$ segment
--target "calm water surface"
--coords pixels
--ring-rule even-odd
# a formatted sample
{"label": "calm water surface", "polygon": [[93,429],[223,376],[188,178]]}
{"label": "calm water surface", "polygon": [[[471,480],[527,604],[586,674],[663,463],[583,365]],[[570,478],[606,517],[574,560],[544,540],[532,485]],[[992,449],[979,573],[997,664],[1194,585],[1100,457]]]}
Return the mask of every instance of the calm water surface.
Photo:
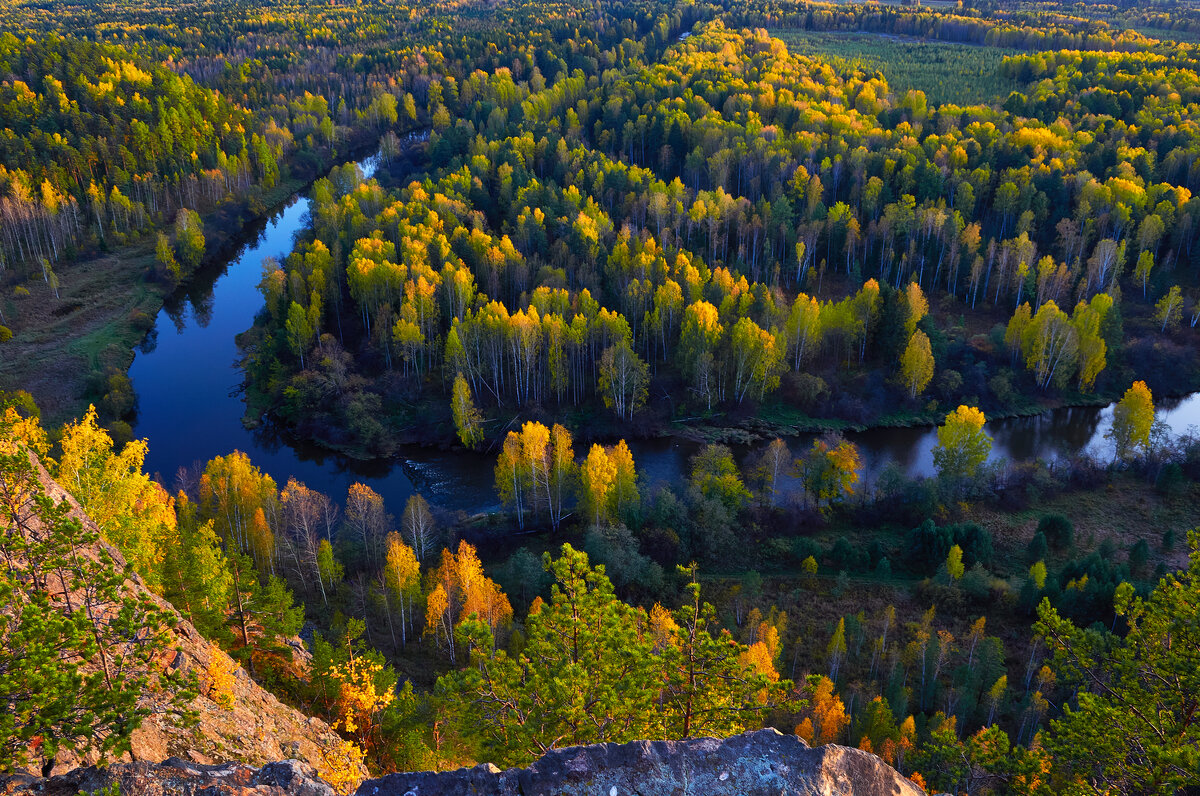
{"label": "calm water surface", "polygon": [[[267,431],[245,429],[235,337],[250,327],[263,302],[257,289],[264,257],[282,257],[291,250],[294,237],[307,227],[310,200],[300,195],[279,211],[226,265],[199,276],[187,295],[169,302],[159,314],[153,331],[129,370],[139,402],[135,434],[150,440],[146,466],[170,488],[179,469],[200,465],[215,456],[241,450],[282,486],[291,476],[339,500],[353,481],[368,483],[383,496],[396,514],[415,490],[443,508],[474,513],[499,507],[492,487],[494,458],[480,453],[406,449],[393,462],[364,464],[305,445],[290,444]],[[1112,407],[1060,409],[1037,417],[1001,420],[986,425],[994,440],[992,459],[1050,459],[1089,450],[1102,457],[1112,456],[1112,445],[1103,437],[1111,425]],[[876,429],[847,435],[860,447],[866,482],[872,482],[888,463],[896,463],[909,475],[932,475],[935,429]],[[674,438],[630,442],[639,471],[647,485],[679,482],[699,445]],[[1159,416],[1176,434],[1200,425],[1200,393],[1179,401],[1161,401]],[[797,455],[811,444],[811,435],[788,440]],[[368,176],[375,170],[374,158],[358,164]],[[744,462],[754,451],[745,448],[735,451]]]}

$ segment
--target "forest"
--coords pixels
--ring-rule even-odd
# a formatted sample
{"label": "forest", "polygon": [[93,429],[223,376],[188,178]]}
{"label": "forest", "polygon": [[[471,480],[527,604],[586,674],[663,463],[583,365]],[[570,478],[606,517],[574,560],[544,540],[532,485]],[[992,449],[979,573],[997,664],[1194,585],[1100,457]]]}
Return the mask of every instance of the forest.
{"label": "forest", "polygon": [[[322,0],[207,0],[177,8],[146,0],[0,2],[0,551],[8,565],[0,575],[0,771],[51,769],[66,751],[115,761],[151,712],[178,711],[196,692],[227,701],[229,670],[162,679],[174,701],[150,704],[141,668],[163,653],[164,615],[121,596],[124,576],[134,574],[258,684],[338,731],[342,745],[325,750],[321,774],[341,793],[353,793],[362,765],[371,773],[530,763],[550,749],[596,742],[724,736],[762,727],[871,751],[928,791],[976,794],[1177,794],[1199,786],[1200,435],[1167,426],[1161,406],[1200,390],[1200,9],[1181,3],[1122,4],[973,0],[942,6],[766,0],[547,0],[329,3]],[[343,490],[284,474],[236,449],[163,475],[149,470],[130,363],[161,310],[235,255],[253,227],[302,190],[310,201],[303,231],[261,264],[255,323],[236,338],[247,427],[357,463],[394,464],[414,445],[480,457],[496,507],[476,515],[453,511],[421,493],[393,505],[364,477]],[[996,457],[988,421],[1112,403],[1105,449],[1038,459]],[[853,431],[884,427],[936,428],[928,476],[893,465],[872,472]],[[652,479],[629,443],[665,437],[696,444],[679,480]],[[93,535],[44,486],[41,467],[95,520]],[[102,539],[122,554],[128,572],[79,552]],[[369,178],[352,161],[374,152],[379,166]],[[76,606],[65,583],[90,584]]]}
{"label": "forest", "polygon": [[[414,416],[448,418],[448,396],[459,373],[484,411],[583,412],[641,424],[648,432],[685,417],[719,425],[739,415],[791,416],[793,428],[934,420],[941,408],[970,401],[995,414],[1118,392],[1138,377],[1160,392],[1188,392],[1198,377],[1192,337],[1198,314],[1190,252],[1196,234],[1187,138],[1161,114],[1148,86],[1187,93],[1195,71],[1145,67],[1148,55],[1041,54],[1006,57],[1002,69],[1024,87],[997,106],[929,106],[922,91],[893,92],[879,72],[838,74],[827,63],[791,54],[780,40],[715,21],[668,50],[661,62],[609,78],[588,100],[584,75],[567,77],[536,93],[503,73],[486,81],[478,72],[457,88],[460,120],[450,129],[432,118],[431,165],[444,175],[389,190],[342,171],[316,184],[313,235],[262,278],[267,312],[245,340],[252,417],[267,411],[297,433],[359,456],[382,456],[413,436]],[[357,378],[330,396],[331,370]]]}

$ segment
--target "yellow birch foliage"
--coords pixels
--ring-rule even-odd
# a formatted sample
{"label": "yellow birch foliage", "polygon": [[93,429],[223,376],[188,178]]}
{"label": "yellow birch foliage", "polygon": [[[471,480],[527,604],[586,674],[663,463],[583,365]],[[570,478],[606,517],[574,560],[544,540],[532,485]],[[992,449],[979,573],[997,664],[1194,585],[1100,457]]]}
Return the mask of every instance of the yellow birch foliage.
{"label": "yellow birch foliage", "polygon": [[605,448],[594,443],[581,468],[581,488],[583,501],[590,511],[596,526],[600,526],[609,515],[609,494],[617,474],[617,468]]}
{"label": "yellow birch foliage", "polygon": [[177,531],[174,501],[161,486],[142,471],[147,448],[146,440],[131,441],[118,453],[114,452],[112,439],[106,431],[98,426],[94,407],[90,407],[82,419],[63,428],[62,453],[57,472],[59,482],[73,494],[97,525],[106,540],[116,546],[153,591],[162,592],[162,568],[165,557],[177,544]]}
{"label": "yellow birch foliage", "polygon": [[928,301],[918,283],[910,281],[905,290],[905,301],[908,310],[905,325],[906,332],[909,336],[913,335],[919,322],[928,312]]}
{"label": "yellow birch foliage", "polygon": [[386,586],[398,597],[411,601],[419,591],[420,577],[420,566],[413,549],[409,546],[395,533],[390,533],[387,538],[387,549],[385,569]]}
{"label": "yellow birch foliage", "polygon": [[637,485],[636,469],[632,454],[626,442],[622,438],[617,445],[608,449],[608,456],[613,468],[613,477],[609,503],[613,516],[622,516],[626,510],[637,506],[640,501]]}
{"label": "yellow birch foliage", "polygon": [[986,461],[991,449],[992,440],[983,430],[986,420],[984,413],[976,407],[962,405],[947,415],[943,425],[937,430],[938,444],[933,450],[934,462],[941,476],[951,478],[972,477]]}
{"label": "yellow birch foliage", "polygon": [[1114,409],[1112,428],[1108,435],[1114,442],[1118,459],[1125,460],[1133,456],[1139,449],[1148,450],[1151,443],[1151,434],[1155,418],[1155,410],[1152,394],[1145,381],[1136,381],[1125,393]]}
{"label": "yellow birch foliage", "polygon": [[427,599],[427,628],[431,631],[445,628],[447,621],[455,627],[474,615],[490,626],[493,633],[510,623],[512,618],[511,604],[498,585],[484,574],[476,549],[466,541],[460,541],[457,552],[443,551],[440,563],[432,577],[434,585]]}
{"label": "yellow birch foliage", "polygon": [[334,727],[358,736],[360,742],[368,741],[377,722],[377,715],[394,701],[395,693],[389,690],[381,690],[376,687],[376,678],[384,668],[381,664],[364,657],[352,658],[344,664],[330,667],[329,676],[341,683],[336,706],[337,716]]}
{"label": "yellow birch foliage", "polygon": [[458,373],[453,384],[452,403],[453,417],[457,434],[463,445],[469,448],[473,448],[483,441],[484,435],[482,428],[482,414],[475,406],[469,385],[462,373]]}
{"label": "yellow birch foliage", "polygon": [[912,335],[901,357],[901,371],[905,385],[914,399],[924,391],[933,377],[935,368],[935,362],[931,349],[929,338],[923,331],[917,330]]}
{"label": "yellow birch foliage", "polygon": [[324,780],[338,793],[346,796],[356,791],[363,778],[365,756],[361,748],[352,741],[344,740],[332,748],[322,749],[323,769],[319,772]]}
{"label": "yellow birch foliage", "polygon": [[217,644],[210,642],[209,647],[209,660],[206,671],[208,683],[207,696],[223,708],[230,711],[234,705],[234,695],[233,690],[235,665],[233,661]]}
{"label": "yellow birch foliage", "polygon": [[750,669],[753,673],[765,676],[772,682],[778,682],[779,675],[774,666],[772,653],[765,641],[757,641],[746,649],[739,657],[739,663],[745,668]]}
{"label": "yellow birch foliage", "polygon": [[46,434],[39,421],[36,417],[24,417],[13,407],[9,406],[4,408],[3,426],[11,431],[11,439],[0,440],[0,454],[9,455],[15,452],[15,443],[19,442],[40,457],[44,457],[48,450],[48,442]]}

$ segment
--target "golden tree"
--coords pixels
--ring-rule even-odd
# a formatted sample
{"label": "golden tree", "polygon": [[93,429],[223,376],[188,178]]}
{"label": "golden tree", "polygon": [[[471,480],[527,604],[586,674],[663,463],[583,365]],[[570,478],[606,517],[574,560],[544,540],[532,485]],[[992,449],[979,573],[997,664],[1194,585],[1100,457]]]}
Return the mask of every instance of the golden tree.
{"label": "golden tree", "polygon": [[596,527],[600,527],[608,517],[610,502],[609,496],[617,475],[617,468],[605,448],[598,444],[594,444],[584,462],[580,473],[582,502],[587,506]]}
{"label": "golden tree", "polygon": [[937,431],[938,443],[933,452],[935,466],[943,478],[957,479],[973,477],[986,460],[991,450],[992,439],[982,430],[987,418],[978,408],[961,405],[947,416],[944,423]]}
{"label": "golden tree", "polygon": [[61,484],[75,496],[107,540],[118,548],[151,589],[163,593],[163,567],[166,557],[178,544],[176,516],[173,499],[142,470],[147,448],[146,440],[131,441],[116,453],[110,435],[98,426],[95,408],[91,406],[83,418],[64,427],[57,476]]}
{"label": "golden tree", "polygon": [[1112,427],[1106,436],[1114,442],[1117,459],[1123,461],[1130,459],[1138,450],[1149,451],[1151,443],[1151,435],[1155,419],[1155,410],[1152,393],[1144,381],[1136,381],[1125,393],[1123,397],[1114,408]]}
{"label": "golden tree", "polygon": [[901,356],[901,370],[904,382],[909,391],[910,395],[914,399],[924,391],[934,375],[935,364],[928,337],[923,331],[917,330],[912,335],[906,348]]}
{"label": "golden tree", "polygon": [[473,448],[480,444],[484,438],[482,427],[482,415],[475,405],[471,392],[471,388],[463,374],[459,372],[454,381],[452,395],[452,412],[457,435],[464,446],[468,448]]}

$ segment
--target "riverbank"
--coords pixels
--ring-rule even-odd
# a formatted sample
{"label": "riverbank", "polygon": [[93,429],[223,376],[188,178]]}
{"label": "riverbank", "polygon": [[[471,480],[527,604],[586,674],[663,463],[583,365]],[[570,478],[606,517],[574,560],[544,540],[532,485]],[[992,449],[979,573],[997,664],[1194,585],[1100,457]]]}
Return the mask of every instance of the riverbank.
{"label": "riverbank", "polygon": [[[1146,380],[1157,399],[1184,397],[1200,390],[1200,330],[1184,328],[1165,335],[1153,318],[1155,305],[1139,297],[1128,297],[1108,332],[1113,341],[1093,392],[1079,392],[1076,380],[1044,392],[1038,388],[1030,371],[1010,354],[1003,340],[1010,315],[1004,307],[981,307],[968,316],[959,300],[941,295],[926,324],[937,343],[937,371],[922,395],[913,400],[898,382],[895,365],[885,352],[850,365],[827,353],[802,372],[786,372],[764,401],[707,409],[672,363],[658,363],[648,387],[646,404],[628,421],[620,419],[593,394],[577,405],[556,404],[551,397],[542,406],[495,406],[476,397],[485,416],[483,450],[497,450],[509,430],[528,420],[565,425],[583,443],[662,438],[752,446],[779,437],[828,433],[860,433],[875,429],[930,429],[940,425],[950,411],[962,404],[979,407],[990,420],[1031,418],[1061,409],[1099,407],[1118,401],[1134,380]],[[387,460],[407,445],[444,450],[461,449],[449,407],[449,377],[437,364],[421,378],[406,377],[383,362],[352,328],[328,349],[332,356],[311,357],[302,374],[279,347],[280,333],[257,325],[242,335],[247,428],[272,425],[291,439],[313,444],[361,462]],[[335,394],[322,394],[320,386],[335,378],[343,385]],[[337,358],[345,372],[327,372],[326,362]],[[835,284],[831,296],[848,292]]]}
{"label": "riverbank", "polygon": [[[854,422],[836,418],[811,417],[779,400],[757,408],[754,412],[716,412],[703,416],[669,418],[648,409],[632,422],[621,422],[600,405],[588,405],[553,414],[537,408],[489,413],[484,420],[485,438],[476,451],[497,452],[508,432],[526,422],[561,423],[572,431],[577,447],[594,443],[609,444],[619,441],[671,440],[697,444],[719,444],[748,447],[762,445],[776,438],[794,438],[828,433],[853,434],[902,429],[931,430],[941,425],[954,407],[948,404],[924,411],[901,411],[881,416],[869,422]],[[415,448],[447,452],[466,452],[456,434],[448,403],[427,397],[405,407],[403,415],[390,414],[387,419],[396,424],[396,432],[389,436],[383,453],[376,454],[347,438],[343,429],[306,423],[296,430],[278,421],[269,406],[269,399],[246,384],[247,411],[242,423],[249,430],[269,429],[272,435],[292,445],[313,446],[364,464],[383,463],[393,460],[403,448]],[[1041,417],[1060,410],[1105,408],[1121,398],[1122,390],[1026,399],[1012,406],[987,412],[989,423]],[[1200,390],[1200,383],[1180,390],[1155,395],[1156,402],[1184,399]]]}
{"label": "riverbank", "polygon": [[25,390],[35,397],[48,427],[55,427],[81,415],[89,403],[99,404],[110,388],[109,379],[126,375],[138,347],[143,345],[158,313],[172,297],[185,297],[195,282],[213,278],[212,271],[222,269],[241,246],[260,232],[267,220],[336,164],[366,155],[377,145],[373,138],[358,135],[348,146],[349,155],[332,155],[312,173],[290,163],[289,176],[256,197],[223,201],[203,216],[206,245],[205,259],[184,285],[174,288],[154,279],[156,229],[113,252],[94,252],[60,268],[58,296],[45,282],[30,280],[22,285],[28,295],[17,295],[10,289],[2,297],[4,317],[14,337],[0,348],[0,391]]}
{"label": "riverbank", "polygon": [[[954,408],[948,404],[933,411],[915,412],[900,412],[883,416],[872,422],[860,423],[827,418],[810,418],[802,415],[794,420],[780,417],[778,413],[788,407],[778,407],[757,417],[744,418],[731,423],[718,420],[690,425],[685,422],[663,434],[702,443],[751,444],[769,441],[775,438],[826,433],[859,433],[885,429],[934,429],[944,422],[946,414]],[[1066,397],[1046,397],[1040,400],[1025,401],[1014,407],[990,411],[986,414],[989,422],[1038,417],[1058,410],[1105,407],[1120,399],[1121,393],[1096,393]],[[1155,399],[1183,399],[1200,390],[1200,383],[1176,392],[1155,395]]]}

